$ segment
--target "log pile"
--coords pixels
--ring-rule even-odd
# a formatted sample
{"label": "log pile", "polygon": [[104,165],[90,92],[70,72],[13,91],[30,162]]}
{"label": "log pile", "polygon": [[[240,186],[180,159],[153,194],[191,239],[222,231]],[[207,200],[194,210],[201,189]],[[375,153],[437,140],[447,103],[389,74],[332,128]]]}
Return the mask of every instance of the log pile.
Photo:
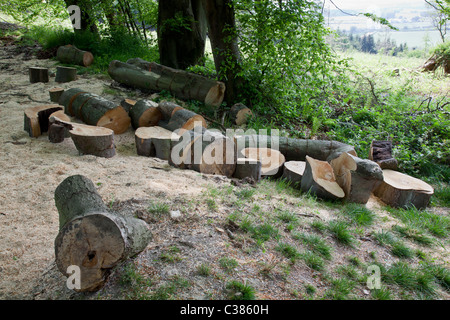
{"label": "log pile", "polygon": [[152,237],[149,227],[143,220],[117,214],[109,211],[91,180],[81,175],[75,175],[67,178],[59,184],[55,191],[54,197],[59,216],[59,231],[54,243],[56,265],[62,274],[69,276],[68,268],[72,266],[78,267],[80,271],[79,280],[79,287],[73,290],[80,292],[89,292],[99,290],[106,282],[111,269],[121,262],[142,252],[147,246]]}
{"label": "log pile", "polygon": [[201,102],[208,106],[219,107],[222,103],[224,98],[225,86],[223,82],[216,81],[199,75],[180,70],[170,68],[153,62],[148,62],[137,58],[128,60],[126,63],[116,60],[112,61],[109,66],[108,72],[112,79],[122,84],[135,88],[154,92],[167,91],[177,98],[184,100],[196,100]]}

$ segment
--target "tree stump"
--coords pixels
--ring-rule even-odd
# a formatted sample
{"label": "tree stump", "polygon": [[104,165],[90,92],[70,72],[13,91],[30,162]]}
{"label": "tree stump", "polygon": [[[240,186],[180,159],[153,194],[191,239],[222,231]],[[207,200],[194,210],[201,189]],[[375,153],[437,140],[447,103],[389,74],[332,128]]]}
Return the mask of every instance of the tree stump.
{"label": "tree stump", "polygon": [[41,82],[45,83],[49,82],[48,68],[36,67],[30,67],[29,70],[29,79],[30,83],[36,83]]}
{"label": "tree stump", "polygon": [[70,82],[76,80],[77,76],[77,69],[75,68],[58,66],[57,69],[56,73],[55,82],[62,83]]}
{"label": "tree stump", "polygon": [[55,204],[58,210],[60,229],[54,243],[56,264],[60,272],[69,277],[68,267],[75,266],[80,268],[80,287],[74,290],[81,292],[98,290],[104,285],[108,278],[111,269],[115,267],[118,263],[138,254],[146,248],[151,238],[151,234],[148,225],[142,220],[117,214],[109,211],[91,180],[81,175],[75,175],[67,178],[59,184],[55,191]]}
{"label": "tree stump", "polygon": [[56,124],[52,124],[49,126],[48,135],[49,141],[53,143],[59,143],[64,141],[65,137],[65,133],[66,129],[64,126]]}
{"label": "tree stump", "polygon": [[63,126],[68,129],[71,137],[79,153],[83,155],[85,154],[94,155],[100,157],[110,158],[115,155],[114,134],[113,130],[104,127],[92,126],[70,122],[64,121],[55,116],[51,116],[50,122]]}
{"label": "tree stump", "polygon": [[24,112],[24,130],[28,133],[30,137],[39,137],[43,133],[48,131],[49,123],[49,116],[53,113],[57,111],[62,110],[61,106],[53,104],[49,105],[44,105],[33,107],[27,108]]}
{"label": "tree stump", "polygon": [[262,166],[261,171],[261,176],[271,176],[277,178],[281,176],[283,172],[283,166],[285,162],[285,158],[282,153],[274,149],[266,148],[245,148],[240,152],[239,156],[247,158],[255,159],[261,162]]}
{"label": "tree stump", "polygon": [[260,181],[261,177],[262,164],[260,160],[249,158],[237,158],[235,171],[233,175],[233,177],[240,179],[249,178],[253,179],[254,183]]}
{"label": "tree stump", "polygon": [[322,199],[332,200],[336,200],[344,198],[345,194],[342,188],[337,183],[331,166],[328,162],[314,159],[306,155],[306,164],[304,173],[301,182],[301,190],[304,192],[309,192]]}
{"label": "tree stump", "polygon": [[62,63],[78,65],[86,67],[90,66],[94,62],[94,57],[91,52],[81,50],[72,45],[67,45],[65,46],[60,46],[57,51],[56,58]]}
{"label": "tree stump", "polygon": [[434,189],[430,185],[419,179],[415,178],[403,173],[388,169],[383,169],[383,174],[384,180],[374,191],[374,195],[390,206],[398,208],[407,208],[413,206],[419,209],[423,209],[427,207],[430,201],[431,197],[434,193]]}
{"label": "tree stump", "polygon": [[162,116],[160,111],[158,107],[158,104],[150,100],[139,100],[131,109],[129,113],[131,120],[132,128],[136,129],[140,127],[149,127],[158,125],[159,122]]}
{"label": "tree stump", "polygon": [[59,87],[54,87],[56,88],[49,89],[50,100],[53,102],[58,103],[60,98],[64,91],[64,89]]}
{"label": "tree stump", "polygon": [[231,121],[235,124],[239,126],[244,124],[247,123],[248,119],[252,117],[253,115],[252,111],[247,107],[241,103],[237,103],[231,107],[229,114]]}
{"label": "tree stump", "polygon": [[295,186],[296,184],[299,188],[305,169],[306,165],[306,161],[288,161],[284,163],[284,166],[282,178],[289,182]]}
{"label": "tree stump", "polygon": [[171,149],[173,144],[179,140],[179,136],[172,132],[161,127],[154,126],[152,127],[139,127],[135,132],[135,139],[137,154],[143,156],[152,157],[156,157],[163,160],[168,160],[170,156]]}

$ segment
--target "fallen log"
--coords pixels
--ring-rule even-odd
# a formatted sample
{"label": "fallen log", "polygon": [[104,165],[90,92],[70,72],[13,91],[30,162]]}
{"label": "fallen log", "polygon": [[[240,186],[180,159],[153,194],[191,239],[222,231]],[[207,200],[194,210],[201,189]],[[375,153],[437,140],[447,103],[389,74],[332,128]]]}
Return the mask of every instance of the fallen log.
{"label": "fallen log", "polygon": [[130,117],[123,107],[103,98],[96,94],[89,93],[77,88],[73,88],[65,91],[61,96],[59,103],[64,106],[64,109],[66,113],[79,119],[89,125],[103,127],[113,130],[115,134],[120,134],[125,132],[129,128],[131,121]]}
{"label": "fallen log", "polygon": [[434,193],[434,189],[428,184],[421,180],[400,172],[388,169],[383,169],[383,175],[384,179],[374,191],[374,195],[390,206],[398,208],[407,208],[413,206],[419,209],[423,209],[427,207],[430,201],[431,197]]}
{"label": "fallen log", "polygon": [[279,150],[285,157],[286,161],[305,161],[307,155],[315,159],[323,161],[329,161],[339,156],[343,151],[356,156],[356,153],[353,146],[352,146],[336,141],[300,139],[276,136],[258,135],[254,134],[250,135],[236,134],[234,137],[238,153],[243,149],[251,147],[254,148],[269,148]]}
{"label": "fallen log", "polygon": [[138,155],[150,157],[156,157],[163,160],[168,160],[170,156],[171,149],[173,144],[179,140],[179,136],[175,133],[158,126],[154,126],[152,127],[139,127],[135,132],[135,141],[137,153]]}
{"label": "fallen log", "polygon": [[252,117],[253,115],[252,111],[247,107],[240,103],[236,103],[238,104],[233,105],[230,110],[229,112],[229,116],[232,122],[237,125],[239,126],[244,124],[247,123],[248,119]]}
{"label": "fallen log", "polygon": [[156,126],[159,122],[162,116],[160,111],[158,107],[158,104],[150,100],[138,100],[130,110],[129,115],[131,119],[132,128],[136,129],[140,127],[147,127]]}
{"label": "fallen log", "polygon": [[164,121],[160,121],[159,126],[171,131],[177,131],[177,133],[181,135],[186,131],[192,130],[196,127],[200,127],[207,128],[206,120],[200,115],[192,111],[183,108],[181,109],[174,110],[172,116],[168,122]]}
{"label": "fallen log", "polygon": [[306,193],[311,193],[322,199],[332,200],[336,200],[344,198],[345,194],[342,188],[337,183],[331,166],[328,162],[319,160],[306,156],[306,164],[303,176],[301,180],[301,190]]}
{"label": "fallen log", "polygon": [[88,51],[83,51],[72,45],[67,45],[63,46],[60,46],[57,51],[56,58],[62,63],[78,65],[86,67],[90,66],[94,62],[94,57],[92,53]]}
{"label": "fallen log", "polygon": [[338,157],[330,161],[337,183],[344,191],[346,201],[364,204],[367,203],[373,191],[383,180],[383,173],[380,167],[371,160],[361,159],[344,152]]}
{"label": "fallen log", "polygon": [[208,106],[218,107],[223,103],[225,88],[225,84],[202,76],[184,71],[171,68],[137,58],[128,60],[126,63],[115,60],[109,64],[108,72],[112,79],[118,82],[135,88],[159,92],[164,90],[169,92],[174,96],[183,100],[196,100],[201,102]]}
{"label": "fallen log", "polygon": [[54,87],[56,88],[49,89],[50,100],[53,102],[58,103],[60,98],[64,91],[64,89],[59,87]]}
{"label": "fallen log", "polygon": [[219,132],[213,130],[209,130],[199,126],[194,128],[194,130],[186,130],[180,135],[180,139],[172,147],[169,159],[169,164],[178,168],[189,169],[206,174],[214,174],[232,177],[235,170],[236,164],[235,150],[233,140]]}
{"label": "fallen log", "polygon": [[100,157],[110,158],[115,156],[114,131],[107,128],[87,125],[64,121],[55,116],[51,116],[49,121],[53,124],[57,124],[67,128],[76,147],[80,154],[85,155],[85,154],[94,155]]}
{"label": "fallen log", "polygon": [[29,79],[30,83],[36,83],[41,82],[45,83],[49,82],[48,68],[38,67],[30,67],[29,70]]}
{"label": "fallen log", "polygon": [[79,277],[79,287],[73,290],[80,292],[90,292],[98,290],[106,283],[111,269],[115,267],[118,263],[138,254],[146,248],[151,238],[151,233],[147,224],[142,220],[117,214],[109,211],[91,180],[81,175],[75,175],[67,178],[59,184],[55,191],[54,197],[59,216],[59,232],[54,241],[55,259],[58,270],[67,277],[71,275],[69,267],[78,267],[80,272]]}
{"label": "fallen log", "polygon": [[261,178],[262,162],[255,159],[249,158],[238,158],[236,162],[236,166],[235,171],[233,175],[234,178],[242,179],[247,178],[251,178],[255,182],[259,182]]}
{"label": "fallen log", "polygon": [[392,141],[380,141],[374,140],[371,144],[369,154],[369,159],[375,162],[383,169],[389,169],[396,170],[398,167],[398,162],[392,155]]}
{"label": "fallen log", "polygon": [[137,101],[135,100],[129,99],[125,99],[121,101],[120,105],[124,108],[127,113],[129,113],[131,109],[136,103]]}
{"label": "fallen log", "polygon": [[43,133],[48,131],[49,123],[49,116],[53,113],[57,111],[62,110],[61,106],[54,104],[48,105],[42,105],[25,109],[24,114],[24,130],[28,133],[30,137],[39,137]]}
{"label": "fallen log", "polygon": [[261,176],[271,176],[275,178],[280,177],[283,171],[283,166],[285,162],[285,158],[282,153],[277,150],[272,149],[268,148],[244,148],[238,155],[248,158],[255,159],[261,162],[262,166],[261,171]]}
{"label": "fallen log", "polygon": [[295,186],[296,184],[299,188],[300,186],[301,180],[305,171],[306,163],[305,161],[288,161],[284,163],[284,166],[282,178],[291,183]]}
{"label": "fallen log", "polygon": [[171,119],[172,115],[177,111],[183,109],[183,108],[175,103],[167,101],[161,101],[158,106],[161,112],[162,116],[162,120],[166,121],[167,122]]}
{"label": "fallen log", "polygon": [[55,82],[61,83],[70,82],[76,80],[77,76],[77,68],[59,66],[58,65],[55,78]]}

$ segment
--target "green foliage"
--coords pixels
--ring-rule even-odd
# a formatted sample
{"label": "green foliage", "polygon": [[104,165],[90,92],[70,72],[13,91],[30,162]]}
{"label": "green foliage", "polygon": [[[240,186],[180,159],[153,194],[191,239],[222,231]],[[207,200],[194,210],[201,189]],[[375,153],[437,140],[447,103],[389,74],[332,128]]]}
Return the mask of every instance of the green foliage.
{"label": "green foliage", "polygon": [[231,300],[254,300],[255,298],[255,289],[252,287],[246,284],[236,280],[234,280],[227,283],[226,288],[228,291],[228,299]]}

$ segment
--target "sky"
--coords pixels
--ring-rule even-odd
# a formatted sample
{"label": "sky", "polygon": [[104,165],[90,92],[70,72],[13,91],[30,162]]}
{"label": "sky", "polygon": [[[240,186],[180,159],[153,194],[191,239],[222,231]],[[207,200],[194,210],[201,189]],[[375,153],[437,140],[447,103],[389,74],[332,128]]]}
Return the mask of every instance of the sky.
{"label": "sky", "polygon": [[[334,4],[343,10],[350,10],[367,9],[371,7],[387,8],[400,6],[405,7],[410,7],[421,6],[425,7],[425,0],[332,0]],[[330,10],[333,6],[330,2],[330,0],[326,0],[326,6],[330,5]]]}

